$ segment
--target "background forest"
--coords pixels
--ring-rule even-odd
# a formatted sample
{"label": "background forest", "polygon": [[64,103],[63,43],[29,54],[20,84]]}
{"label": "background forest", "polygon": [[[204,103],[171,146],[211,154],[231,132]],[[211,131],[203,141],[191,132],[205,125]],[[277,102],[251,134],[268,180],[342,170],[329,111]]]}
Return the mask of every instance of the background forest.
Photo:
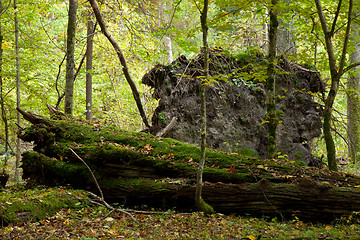
{"label": "background forest", "polygon": [[[0,69],[1,113],[1,161],[12,163],[19,144],[16,135],[18,127],[26,127],[26,122],[20,123],[15,106],[41,115],[47,115],[46,103],[63,108],[64,94],[66,82],[66,66],[67,36],[69,2],[52,0],[42,1],[13,1],[1,0],[1,13],[0,37],[1,51]],[[150,119],[157,103],[151,96],[151,90],[141,83],[142,76],[156,64],[166,65],[182,54],[190,58],[198,53],[202,45],[202,35],[199,17],[200,3],[186,0],[172,1],[128,1],[108,0],[98,2],[103,17],[109,31],[119,45],[127,62],[130,73],[137,85],[147,118]],[[114,125],[122,129],[138,131],[145,128],[137,109],[131,90],[124,77],[121,66],[111,45],[100,31],[100,27],[96,23],[94,32],[88,30],[89,24],[96,22],[89,3],[85,1],[79,1],[77,10],[75,52],[75,69],[76,75],[74,84],[73,115],[85,119],[86,115],[86,73],[92,76],[92,120],[102,125]],[[265,1],[239,2],[217,0],[210,2],[208,19],[209,31],[209,47],[219,47],[234,55],[244,52],[249,54],[252,49],[268,54],[269,2]],[[291,61],[306,65],[319,71],[323,80],[330,86],[331,80],[328,56],[324,35],[315,2],[306,1],[295,3],[285,1],[278,3],[274,11],[278,14],[279,23],[277,54],[283,55]],[[340,78],[339,93],[335,100],[331,128],[336,144],[336,157],[349,159],[349,147],[348,132],[357,131],[354,126],[348,131],[347,120],[349,109],[347,105],[348,96],[357,96],[358,88],[348,84],[350,70]],[[348,5],[329,1],[322,1],[324,14],[332,31],[332,41],[335,60],[340,60],[342,53],[348,19]],[[358,57],[357,35],[358,23],[356,4],[354,4],[349,46],[345,54],[345,67],[355,62]],[[93,37],[92,69],[86,70],[86,55],[87,41],[88,37]],[[313,143],[314,154],[326,157],[326,149],[322,136]],[[321,105],[325,104],[325,96],[313,96]],[[358,121],[357,112],[350,112],[354,117],[352,121]],[[13,172],[16,165],[8,165],[7,170]]]}

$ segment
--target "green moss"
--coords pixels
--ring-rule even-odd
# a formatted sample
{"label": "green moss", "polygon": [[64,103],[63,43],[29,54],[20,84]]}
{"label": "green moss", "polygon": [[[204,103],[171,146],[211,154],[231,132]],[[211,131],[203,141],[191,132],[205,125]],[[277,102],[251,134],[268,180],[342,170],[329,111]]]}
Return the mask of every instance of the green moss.
{"label": "green moss", "polygon": [[79,163],[69,163],[55,159],[56,158],[50,158],[40,153],[36,152],[26,152],[22,155],[23,157],[23,165],[29,166],[33,168],[32,174],[37,174],[40,176],[45,175],[49,176],[53,176],[52,178],[55,182],[52,184],[63,184],[63,179],[70,178],[74,176],[78,176],[80,174],[84,175],[83,172],[86,172],[85,167],[82,163],[78,162]]}
{"label": "green moss", "polygon": [[32,189],[11,191],[7,190],[0,195],[0,218],[7,223],[12,223],[26,221],[30,220],[35,221],[42,219],[53,214],[62,208],[73,208],[83,205],[78,201],[73,196],[83,199],[87,198],[82,191],[67,190],[63,188],[57,188],[51,189]]}
{"label": "green moss", "polygon": [[213,208],[202,199],[201,198],[201,202],[200,205],[202,206],[198,206],[199,210],[205,213],[206,214],[214,214],[215,212]]}
{"label": "green moss", "polygon": [[156,181],[144,178],[133,178],[135,179],[128,178],[124,179],[118,178],[120,179],[111,178],[113,179],[107,179],[103,181],[100,183],[101,187],[106,188],[115,188],[126,189],[127,191],[136,192],[143,192],[141,193],[148,192],[168,191],[170,190],[166,188],[166,184],[160,181]]}
{"label": "green moss", "polygon": [[246,52],[240,52],[232,55],[233,59],[234,57],[236,61],[240,63],[241,66],[245,66],[249,64],[249,63],[253,63],[257,61],[257,58],[263,57],[264,56],[260,49],[258,47],[254,46],[250,46]]}
{"label": "green moss", "polygon": [[259,154],[257,152],[250,148],[246,147],[244,148],[243,148],[239,150],[235,151],[236,152],[242,155],[249,157],[259,157]]}

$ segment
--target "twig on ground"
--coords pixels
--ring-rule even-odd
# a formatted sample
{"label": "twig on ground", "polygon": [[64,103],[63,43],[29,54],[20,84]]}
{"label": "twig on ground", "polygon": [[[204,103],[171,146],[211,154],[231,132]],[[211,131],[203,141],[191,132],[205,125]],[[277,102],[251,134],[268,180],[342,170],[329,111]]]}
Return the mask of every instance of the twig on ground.
{"label": "twig on ground", "polygon": [[140,224],[130,213],[124,210],[119,208],[115,208],[108,204],[104,199],[104,197],[101,189],[96,178],[93,173],[93,172],[83,159],[78,155],[76,153],[73,149],[69,148],[72,153],[87,167],[92,176],[99,191],[101,195],[101,197],[100,197],[93,193],[90,192],[86,192],[90,195],[94,197],[101,202],[99,202],[91,200],[88,201],[91,202],[91,203],[103,206],[104,206],[112,211],[110,212],[117,211],[123,213],[131,217],[132,220],[139,224]]}

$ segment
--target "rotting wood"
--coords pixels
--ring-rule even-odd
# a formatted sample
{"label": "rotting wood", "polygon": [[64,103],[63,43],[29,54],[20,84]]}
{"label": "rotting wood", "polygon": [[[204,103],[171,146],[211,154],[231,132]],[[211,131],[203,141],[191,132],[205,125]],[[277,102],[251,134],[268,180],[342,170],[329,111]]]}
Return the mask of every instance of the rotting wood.
{"label": "rotting wood", "polygon": [[173,117],[169,124],[166,127],[156,134],[156,136],[162,137],[166,137],[166,136],[173,128],[176,124],[177,122],[177,118],[175,117]]}
{"label": "rotting wood", "polygon": [[[37,119],[34,125],[22,131],[20,135],[25,141],[34,141],[36,151],[23,153],[23,167],[24,177],[37,184],[42,184],[50,186],[70,184],[74,187],[97,192],[97,188],[87,169],[68,148],[71,147],[89,166],[98,180],[105,198],[109,202],[117,202],[127,207],[146,206],[153,208],[170,209],[174,208],[180,211],[196,210],[194,199],[196,170],[201,150],[194,146],[170,139],[153,136],[149,134],[101,129],[94,130],[93,126],[67,120],[51,120],[38,116],[29,117],[31,113],[25,112],[31,120]],[[242,214],[267,215],[290,220],[295,216],[305,220],[329,222],[360,209],[360,177],[313,168],[295,166],[288,161],[276,160],[264,160],[233,154],[208,150],[208,164],[204,170],[204,181],[203,197],[217,212]]]}

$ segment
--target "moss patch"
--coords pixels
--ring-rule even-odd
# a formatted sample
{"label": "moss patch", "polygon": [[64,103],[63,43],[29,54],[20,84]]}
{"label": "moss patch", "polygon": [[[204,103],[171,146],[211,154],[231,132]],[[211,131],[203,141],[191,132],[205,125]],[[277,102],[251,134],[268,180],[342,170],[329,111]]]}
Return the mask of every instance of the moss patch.
{"label": "moss patch", "polygon": [[84,192],[78,190],[76,191],[63,188],[50,188],[48,189],[36,189],[18,190],[14,191],[7,189],[0,193],[0,218],[6,223],[11,223],[29,221],[37,221],[53,214],[63,208],[71,208],[83,206],[84,205],[72,196],[84,199],[87,198]]}

